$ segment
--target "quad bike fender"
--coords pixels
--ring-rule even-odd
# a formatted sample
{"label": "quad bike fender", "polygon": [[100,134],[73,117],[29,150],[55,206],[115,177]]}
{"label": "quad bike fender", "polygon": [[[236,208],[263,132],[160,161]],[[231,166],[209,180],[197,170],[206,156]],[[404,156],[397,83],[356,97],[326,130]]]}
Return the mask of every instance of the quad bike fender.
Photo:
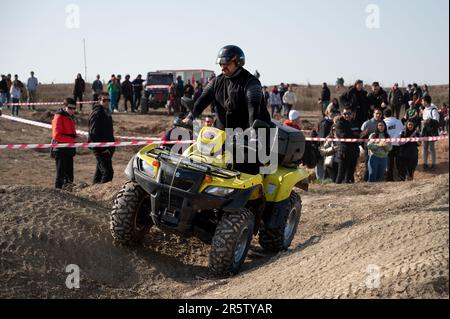
{"label": "quad bike fender", "polygon": [[306,169],[301,167],[296,169],[292,169],[281,167],[279,167],[275,173],[265,176],[263,184],[263,189],[267,202],[272,202],[276,203],[281,202],[289,198],[292,190],[296,186],[298,186],[303,189],[307,188],[303,185],[308,183],[309,173]]}

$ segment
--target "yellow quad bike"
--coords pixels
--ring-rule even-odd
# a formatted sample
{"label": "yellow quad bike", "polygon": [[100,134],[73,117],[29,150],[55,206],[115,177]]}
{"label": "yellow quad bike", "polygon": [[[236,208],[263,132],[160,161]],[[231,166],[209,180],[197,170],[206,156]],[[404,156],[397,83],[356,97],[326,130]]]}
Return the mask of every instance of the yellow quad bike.
{"label": "yellow quad bike", "polygon": [[[209,256],[209,267],[214,274],[221,275],[238,274],[245,259],[253,236],[259,234],[259,243],[266,250],[274,253],[288,249],[296,232],[300,218],[302,205],[300,196],[293,189],[297,187],[307,190],[309,173],[298,165],[305,151],[305,137],[300,131],[276,123],[272,123],[277,132],[278,144],[278,167],[274,173],[269,175],[254,175],[232,169],[227,152],[217,152],[222,149],[226,138],[224,131],[208,127],[202,129],[196,142],[181,155],[155,145],[149,145],[140,150],[130,161],[125,172],[129,180],[118,193],[111,212],[110,228],[115,241],[127,245],[139,243],[152,226],[184,236],[195,236],[212,245]],[[257,121],[260,127],[268,124]],[[206,156],[204,148],[208,149]]]}

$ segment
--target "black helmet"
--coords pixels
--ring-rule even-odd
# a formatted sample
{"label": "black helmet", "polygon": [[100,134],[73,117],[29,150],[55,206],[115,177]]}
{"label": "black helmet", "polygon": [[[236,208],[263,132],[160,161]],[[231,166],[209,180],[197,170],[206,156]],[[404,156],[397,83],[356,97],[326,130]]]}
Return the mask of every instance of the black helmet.
{"label": "black helmet", "polygon": [[241,67],[245,65],[245,55],[243,51],[238,47],[234,45],[227,45],[220,50],[218,54],[216,63],[219,64],[225,64],[233,60],[234,59],[235,60],[238,67]]}

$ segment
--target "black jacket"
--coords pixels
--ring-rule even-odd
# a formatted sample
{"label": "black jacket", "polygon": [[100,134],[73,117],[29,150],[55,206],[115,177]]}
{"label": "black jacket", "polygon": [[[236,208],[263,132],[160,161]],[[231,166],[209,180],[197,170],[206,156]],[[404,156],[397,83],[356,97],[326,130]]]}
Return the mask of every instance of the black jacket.
{"label": "black jacket", "polygon": [[364,89],[360,91],[353,87],[352,86],[349,90],[340,97],[340,103],[344,106],[350,106],[353,112],[356,112],[356,116],[355,120],[357,124],[360,128],[364,122],[369,119],[369,101],[367,97],[367,93]]}
{"label": "black jacket", "polygon": [[4,80],[0,80],[0,93],[6,93],[8,92],[8,88],[6,79]]}
{"label": "black jacket", "polygon": [[129,80],[125,80],[121,85],[122,90],[122,94],[126,97],[132,97],[133,95],[133,88],[132,84]]}
{"label": "black jacket", "polygon": [[324,101],[330,101],[331,97],[331,93],[329,88],[327,87],[323,88],[322,87],[321,100]]}
{"label": "black jacket", "polygon": [[400,88],[396,90],[391,90],[388,97],[389,105],[394,106],[400,106],[404,104],[403,99],[403,93]]}
{"label": "black jacket", "polygon": [[75,81],[75,84],[73,92],[75,95],[82,94],[85,92],[85,81],[82,79],[78,79],[78,77]]}
{"label": "black jacket", "polygon": [[215,126],[220,129],[231,128],[239,128],[246,129],[252,126],[253,122],[257,119],[270,123],[271,119],[263,97],[261,84],[259,80],[246,70],[241,68],[231,77],[227,77],[222,74],[217,77],[207,85],[199,99],[195,102],[192,114],[193,118],[198,118],[207,106],[214,101],[215,107],[216,119]]}
{"label": "black jacket", "polygon": [[[336,138],[359,138],[359,133],[352,128],[356,127],[356,123],[352,123],[348,121],[341,117],[336,124]],[[342,160],[350,157],[354,158],[359,156],[359,147],[358,143],[343,142],[339,142],[338,153],[338,159]]]}
{"label": "black jacket", "polygon": [[[402,145],[400,145],[399,152],[399,157],[404,157],[412,159],[417,159],[418,157],[418,148],[419,144],[416,142],[409,142]],[[401,134],[400,138],[418,137],[422,137],[419,135],[421,134],[416,131],[412,132],[404,130]]]}
{"label": "black jacket", "polygon": [[319,136],[320,138],[324,138],[328,137],[331,131],[332,125],[333,127],[333,122],[332,120],[328,118],[324,118],[321,122],[319,128]]}
{"label": "black jacket", "polygon": [[[95,105],[89,119],[89,133],[88,142],[115,142],[113,127],[113,122],[111,114],[100,105]],[[94,148],[94,152],[102,152],[108,149],[110,150],[114,150],[114,147],[110,148]]]}
{"label": "black jacket", "polygon": [[381,108],[382,103],[389,104],[388,101],[388,94],[382,89],[384,88],[380,88],[380,90],[377,95],[373,92],[372,92],[369,94],[368,95],[369,105],[374,107],[377,108]]}

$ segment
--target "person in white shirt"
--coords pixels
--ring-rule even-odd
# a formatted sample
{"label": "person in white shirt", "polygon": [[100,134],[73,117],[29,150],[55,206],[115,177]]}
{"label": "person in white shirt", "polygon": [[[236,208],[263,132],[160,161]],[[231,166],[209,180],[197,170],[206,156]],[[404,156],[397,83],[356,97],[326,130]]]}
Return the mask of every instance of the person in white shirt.
{"label": "person in white shirt", "polygon": [[[38,86],[38,80],[35,76],[34,78],[34,73],[32,70],[30,73],[31,77],[28,79],[27,84],[28,98],[27,102],[30,103],[36,102],[36,94]],[[34,112],[35,110],[35,106],[36,105],[32,104],[28,106],[29,111],[31,108]]]}
{"label": "person in white shirt", "polygon": [[283,96],[284,116],[287,117],[289,116],[289,113],[294,105],[297,103],[297,99],[296,95],[293,91],[292,85],[288,85],[288,90]]}
{"label": "person in white shirt", "polygon": [[[438,136],[439,130],[438,132],[440,116],[437,107],[432,103],[432,99],[430,95],[426,95],[423,99],[423,105],[425,108],[422,114],[422,136],[425,137]],[[430,169],[434,169],[436,164],[436,159],[435,142],[433,141],[428,142],[424,140],[423,145],[423,169],[426,170]],[[428,165],[428,154],[431,153],[431,157],[432,163],[430,167]]]}
{"label": "person in white shirt", "polygon": [[[404,129],[404,125],[400,120],[393,116],[392,111],[389,107],[384,110],[384,117],[385,117],[384,121],[386,124],[387,130],[390,138],[400,138],[401,134]],[[397,166],[397,170],[399,165],[398,162],[399,158],[398,154],[400,146],[398,142],[391,143],[393,147],[389,154],[388,159],[388,168],[386,180],[389,181],[394,181],[394,167]]]}

